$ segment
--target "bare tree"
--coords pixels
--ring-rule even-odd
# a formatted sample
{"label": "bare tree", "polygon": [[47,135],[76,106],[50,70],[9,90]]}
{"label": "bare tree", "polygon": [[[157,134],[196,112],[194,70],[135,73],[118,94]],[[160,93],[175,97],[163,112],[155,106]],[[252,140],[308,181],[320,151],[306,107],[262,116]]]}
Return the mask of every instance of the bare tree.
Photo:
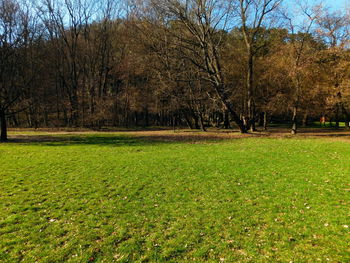
{"label": "bare tree", "polygon": [[246,72],[247,108],[247,123],[251,131],[255,131],[255,100],[254,71],[254,60],[257,53],[264,45],[263,40],[259,35],[262,27],[268,28],[271,21],[271,17],[273,13],[281,4],[283,0],[239,0],[239,7],[238,11],[239,13],[241,30],[242,32],[246,49]]}
{"label": "bare tree", "polygon": [[1,134],[0,141],[7,141],[7,117],[21,111],[19,107],[15,108],[18,103],[26,98],[26,93],[25,91],[33,80],[34,76],[34,72],[30,71],[31,67],[32,58],[29,50],[32,46],[37,36],[34,28],[35,24],[29,10],[28,6],[21,6],[19,2],[15,0],[3,0],[0,4],[0,116]]}
{"label": "bare tree", "polygon": [[80,0],[64,0],[60,1],[44,0],[38,7],[41,14],[42,19],[48,29],[51,40],[56,46],[56,52],[58,52],[58,58],[62,61],[57,66],[58,76],[69,99],[70,107],[70,114],[69,123],[72,125],[78,125],[79,115],[79,94],[81,86],[81,80],[83,72],[82,67],[83,67],[80,55],[79,43],[88,35],[89,24],[93,21],[96,4],[96,1]]}
{"label": "bare tree", "polygon": [[[298,110],[300,106],[301,98],[303,90],[303,84],[302,86],[304,72],[306,74],[305,68],[312,62],[308,52],[308,41],[311,36],[312,30],[320,11],[320,6],[312,6],[306,1],[299,1],[293,13],[284,13],[284,17],[286,20],[288,28],[291,33],[291,40],[290,38],[291,48],[292,62],[289,66],[289,75],[292,80],[292,88],[294,92],[291,96],[292,120],[292,125],[291,134],[297,134],[297,126]],[[300,22],[300,14],[303,18],[304,21]]]}
{"label": "bare tree", "polygon": [[147,19],[155,25],[161,26],[165,29],[171,28],[170,25],[177,28],[177,30],[166,30],[176,40],[175,47],[181,56],[191,62],[202,73],[201,78],[211,83],[213,90],[209,94],[213,94],[221,103],[225,110],[229,111],[233,120],[239,128],[242,133],[247,132],[247,129],[229,98],[233,91],[232,86],[228,86],[225,79],[225,75],[222,63],[221,50],[226,29],[231,18],[233,3],[230,1],[217,0],[213,1],[197,0],[189,0],[185,1],[173,0],[168,0],[164,1],[152,1],[149,7],[151,9],[149,17],[155,16],[158,20]]}
{"label": "bare tree", "polygon": [[330,82],[330,88],[332,95],[331,97],[334,104],[336,127],[339,127],[339,123],[340,115],[344,114],[346,118],[346,127],[349,128],[350,114],[349,110],[346,108],[346,104],[344,98],[346,83],[350,68],[349,57],[347,50],[350,43],[350,17],[348,12],[340,11],[333,12],[328,9],[323,8],[316,20],[318,28],[316,30],[317,35],[324,40],[328,47],[322,55],[323,60],[323,64],[328,76],[328,82]]}

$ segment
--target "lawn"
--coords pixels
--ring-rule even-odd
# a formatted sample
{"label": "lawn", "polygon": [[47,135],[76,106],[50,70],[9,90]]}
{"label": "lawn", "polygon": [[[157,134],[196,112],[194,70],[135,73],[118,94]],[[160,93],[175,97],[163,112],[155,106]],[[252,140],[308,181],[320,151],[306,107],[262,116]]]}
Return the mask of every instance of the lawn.
{"label": "lawn", "polygon": [[0,144],[0,262],[318,262],[350,262],[350,141],[321,138],[240,138],[223,140],[181,141],[170,141],[135,137],[126,133],[91,133],[67,135],[46,135],[58,141],[49,140]]}

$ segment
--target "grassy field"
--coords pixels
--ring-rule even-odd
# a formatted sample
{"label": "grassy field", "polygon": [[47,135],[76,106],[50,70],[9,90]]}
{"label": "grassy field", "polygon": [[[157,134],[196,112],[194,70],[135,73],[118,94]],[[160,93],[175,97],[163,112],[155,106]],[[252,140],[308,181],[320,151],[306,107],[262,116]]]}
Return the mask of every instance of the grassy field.
{"label": "grassy field", "polygon": [[219,140],[161,140],[157,137],[140,137],[126,133],[88,133],[66,135],[46,134],[38,140],[20,140],[15,143],[0,144],[0,262],[218,262],[350,262],[350,141],[321,138],[286,138],[254,137]]}

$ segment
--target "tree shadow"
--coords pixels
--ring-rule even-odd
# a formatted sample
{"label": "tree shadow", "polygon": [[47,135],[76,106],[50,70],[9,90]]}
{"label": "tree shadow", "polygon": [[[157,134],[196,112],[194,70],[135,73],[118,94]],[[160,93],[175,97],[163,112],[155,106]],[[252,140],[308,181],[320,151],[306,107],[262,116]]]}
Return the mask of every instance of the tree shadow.
{"label": "tree shadow", "polygon": [[117,135],[78,135],[80,136],[74,135],[32,135],[28,136],[16,136],[10,139],[7,143],[10,144],[33,145],[51,146],[56,147],[71,146],[88,145],[111,146],[121,147],[122,146],[142,146],[156,144],[156,142],[135,137],[131,136]]}
{"label": "tree shadow", "polygon": [[38,134],[28,135],[15,135],[10,137],[8,144],[35,145],[56,146],[90,145],[121,146],[145,146],[161,144],[182,143],[188,143],[192,144],[199,143],[218,143],[227,140],[238,139],[252,137],[266,137],[269,135],[261,133],[241,134],[237,132],[218,131],[214,132],[182,131],[177,132],[161,131],[146,131],[142,132],[124,132],[121,134],[96,133],[88,134],[90,133],[66,134],[48,134],[42,135]]}
{"label": "tree shadow", "polygon": [[326,137],[333,138],[342,137],[346,137],[350,139],[350,133],[340,133],[330,134],[324,133],[326,134],[315,134],[311,136],[319,137],[323,137],[328,138]]}
{"label": "tree shadow", "polygon": [[[191,144],[202,143],[219,143],[226,140],[232,140],[250,138],[278,138],[282,137],[294,139],[295,135],[291,135],[289,129],[277,128],[273,128],[267,131],[263,131],[245,134],[241,134],[236,131],[229,131],[225,130],[205,132],[193,131],[176,131],[176,132],[160,130],[156,131],[147,131],[133,132],[135,131],[116,133],[97,133],[99,132],[90,133],[76,132],[78,133],[26,134],[12,135],[7,143],[10,144],[57,146],[94,145],[119,147],[124,146],[145,146],[176,143],[187,143]],[[300,129],[296,137],[301,138],[338,138],[350,138],[350,132],[343,129],[336,130],[330,129]]]}

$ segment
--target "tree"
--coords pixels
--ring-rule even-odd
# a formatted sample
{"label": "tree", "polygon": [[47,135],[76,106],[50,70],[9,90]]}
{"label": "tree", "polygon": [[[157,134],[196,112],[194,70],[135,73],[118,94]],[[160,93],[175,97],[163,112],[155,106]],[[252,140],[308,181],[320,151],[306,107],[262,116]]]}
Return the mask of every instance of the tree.
{"label": "tree", "polygon": [[2,0],[0,6],[0,116],[1,132],[0,141],[7,141],[7,117],[22,110],[14,107],[21,101],[25,100],[26,96],[26,90],[33,80],[34,76],[30,62],[32,58],[30,51],[37,36],[33,17],[31,17],[28,6],[22,6],[15,0]]}
{"label": "tree", "polygon": [[[231,1],[215,0],[217,1],[193,0],[182,1],[176,0],[168,0],[164,1],[155,1],[150,4],[151,11],[148,20],[155,26],[157,25],[167,29],[169,28],[169,24],[178,24],[178,30],[168,31],[177,40],[176,47],[180,55],[189,61],[203,74],[201,78],[209,82],[213,88],[212,92],[220,102],[225,110],[229,111],[232,118],[242,133],[247,132],[247,128],[237,113],[233,104],[229,98],[233,87],[229,87],[225,79],[225,75],[222,63],[221,52],[224,34],[224,29],[227,25],[233,6]],[[152,20],[154,13],[158,20]]]}
{"label": "tree", "polygon": [[337,12],[332,12],[324,8],[320,13],[316,20],[318,28],[317,28],[316,32],[319,37],[324,40],[328,47],[321,55],[323,67],[328,78],[327,82],[331,93],[331,99],[335,113],[336,127],[339,128],[340,115],[345,115],[346,119],[346,127],[349,129],[350,113],[346,106],[346,102],[344,99],[344,94],[346,94],[346,82],[349,76],[350,65],[349,60],[349,54],[347,50],[350,39],[350,18],[348,13],[339,11]]}
{"label": "tree", "polygon": [[[292,125],[291,132],[294,136],[297,132],[298,120],[297,122],[298,114],[298,110],[300,107],[301,100],[305,86],[303,86],[304,75],[307,73],[307,69],[313,62],[314,54],[310,48],[310,44],[313,38],[311,34],[314,25],[320,11],[320,6],[311,7],[307,2],[298,2],[298,9],[296,10],[294,15],[285,13],[284,16],[287,22],[291,35],[289,42],[291,58],[293,59],[288,63],[289,70],[289,74],[293,91],[290,98],[292,111]],[[303,23],[297,22],[300,18],[300,14],[303,14]]]}
{"label": "tree", "polygon": [[239,10],[240,24],[246,50],[246,83],[247,101],[246,105],[247,119],[248,126],[251,131],[255,131],[255,101],[254,70],[254,61],[258,51],[264,46],[263,40],[260,35],[263,26],[267,27],[266,21],[282,2],[282,0],[239,0]]}
{"label": "tree", "polygon": [[58,54],[59,63],[57,65],[58,76],[68,97],[70,106],[70,116],[67,124],[75,126],[79,125],[79,93],[81,89],[83,70],[83,64],[80,46],[80,42],[84,40],[88,36],[89,25],[93,20],[94,7],[96,6],[95,1],[81,0],[67,0],[61,1],[43,0],[42,4],[38,6],[43,20],[49,33],[51,40],[55,45],[55,50]]}

